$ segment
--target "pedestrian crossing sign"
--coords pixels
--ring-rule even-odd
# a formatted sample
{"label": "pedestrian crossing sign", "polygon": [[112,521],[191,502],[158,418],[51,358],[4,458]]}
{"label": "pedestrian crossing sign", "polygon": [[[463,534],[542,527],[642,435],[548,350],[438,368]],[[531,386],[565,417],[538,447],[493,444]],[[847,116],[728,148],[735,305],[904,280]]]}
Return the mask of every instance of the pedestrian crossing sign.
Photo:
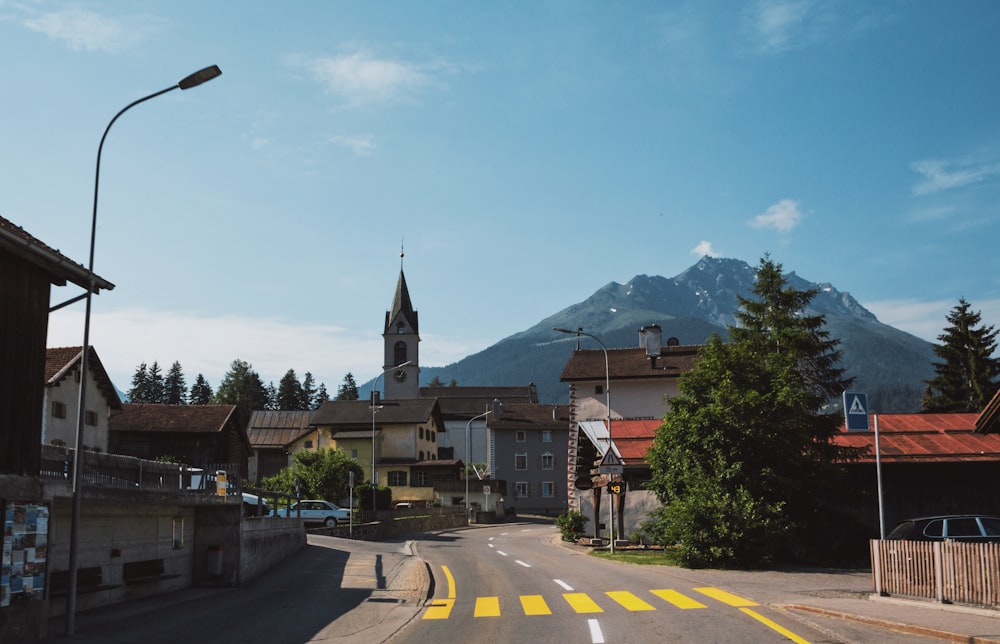
{"label": "pedestrian crossing sign", "polygon": [[846,426],[847,431],[870,431],[867,397],[865,393],[849,392],[844,391],[843,398]]}

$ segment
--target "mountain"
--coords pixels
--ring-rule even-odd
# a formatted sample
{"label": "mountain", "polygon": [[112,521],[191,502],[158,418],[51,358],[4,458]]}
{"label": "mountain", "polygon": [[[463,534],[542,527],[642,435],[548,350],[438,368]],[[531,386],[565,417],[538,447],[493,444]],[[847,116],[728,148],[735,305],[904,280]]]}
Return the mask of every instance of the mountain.
{"label": "mountain", "polygon": [[[664,340],[673,336],[683,344],[701,344],[714,333],[727,337],[727,327],[735,324],[739,296],[751,298],[756,268],[740,260],[706,257],[673,278],[639,275],[625,284],[609,283],[585,300],[544,319],[529,329],[510,336],[480,352],[443,367],[421,367],[421,381],[425,383],[435,377],[446,383],[453,379],[463,386],[515,386],[535,382],[541,402],[567,402],[569,388],[558,379],[578,339],[552,331],[553,327],[579,328],[600,337],[608,349],[639,346],[639,327],[656,323],[662,327]],[[824,315],[831,337],[841,340],[842,366],[855,380],[854,390],[867,392],[872,409],[885,413],[919,412],[924,381],[934,376],[932,362],[936,359],[931,343],[884,324],[846,292],[841,292],[828,283],[810,283],[793,272],[786,274],[789,284],[797,289],[818,289],[807,313]],[[593,340],[581,338],[583,348],[600,348]]]}

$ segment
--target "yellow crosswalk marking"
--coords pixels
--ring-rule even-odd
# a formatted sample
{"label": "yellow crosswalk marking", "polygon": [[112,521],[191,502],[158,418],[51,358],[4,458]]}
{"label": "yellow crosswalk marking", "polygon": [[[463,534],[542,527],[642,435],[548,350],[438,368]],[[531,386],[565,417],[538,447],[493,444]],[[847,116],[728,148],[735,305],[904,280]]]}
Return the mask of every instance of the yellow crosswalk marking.
{"label": "yellow crosswalk marking", "polygon": [[474,617],[499,617],[501,613],[500,612],[499,597],[477,597],[474,613]]}
{"label": "yellow crosswalk marking", "polygon": [[522,595],[520,599],[525,615],[551,615],[551,611],[544,599],[541,595]]}
{"label": "yellow crosswalk marking", "polygon": [[656,609],[652,606],[632,593],[627,591],[611,591],[606,593],[609,597],[630,611],[651,611]]}
{"label": "yellow crosswalk marking", "polygon": [[434,600],[430,607],[428,607],[423,617],[424,620],[441,619],[448,619],[449,617],[455,601],[454,599],[442,599],[440,600]]}
{"label": "yellow crosswalk marking", "polygon": [[713,587],[694,588],[694,590],[719,601],[733,607],[742,607],[757,606],[758,603]]}
{"label": "yellow crosswalk marking", "polygon": [[759,621],[797,644],[809,644],[808,640],[806,640],[771,620],[748,608],[740,608],[741,611]]}
{"label": "yellow crosswalk marking", "polygon": [[562,595],[576,613],[602,613],[603,611],[586,593],[566,593]]}
{"label": "yellow crosswalk marking", "polygon": [[707,606],[677,591],[669,589],[650,590],[650,592],[678,608],[683,609],[692,609],[707,608]]}

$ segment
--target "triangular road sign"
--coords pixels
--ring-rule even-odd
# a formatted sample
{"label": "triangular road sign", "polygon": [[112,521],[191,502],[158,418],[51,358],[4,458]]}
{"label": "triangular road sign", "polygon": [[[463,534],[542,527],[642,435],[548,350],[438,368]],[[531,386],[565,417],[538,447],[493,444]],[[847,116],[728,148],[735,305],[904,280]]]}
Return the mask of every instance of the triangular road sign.
{"label": "triangular road sign", "polygon": [[599,467],[614,466],[621,466],[624,464],[619,457],[615,454],[613,449],[609,448],[603,457],[599,464]]}

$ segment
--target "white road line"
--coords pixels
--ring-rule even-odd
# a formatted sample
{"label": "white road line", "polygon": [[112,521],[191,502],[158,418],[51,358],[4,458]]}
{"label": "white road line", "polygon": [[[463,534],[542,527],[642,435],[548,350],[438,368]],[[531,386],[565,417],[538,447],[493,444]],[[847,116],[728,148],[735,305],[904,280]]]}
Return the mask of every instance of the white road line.
{"label": "white road line", "polygon": [[492,536],[487,540],[492,541],[494,540],[492,539],[496,538]]}
{"label": "white road line", "polygon": [[555,578],[554,582],[565,590],[570,592],[574,591],[573,587],[570,586],[570,585],[563,581]]}
{"label": "white road line", "polygon": [[488,545],[491,549],[496,547],[495,546],[495,545],[491,543],[492,544],[488,544]]}
{"label": "white road line", "polygon": [[589,619],[588,622],[592,644],[604,644],[605,640],[599,623],[597,619]]}
{"label": "white road line", "polygon": [[515,564],[516,563],[524,567],[529,568],[531,567],[531,565],[527,563],[520,560],[515,560]]}
{"label": "white road line", "polygon": [[498,550],[496,551],[499,555],[504,556],[508,556],[506,552],[500,551]]}

